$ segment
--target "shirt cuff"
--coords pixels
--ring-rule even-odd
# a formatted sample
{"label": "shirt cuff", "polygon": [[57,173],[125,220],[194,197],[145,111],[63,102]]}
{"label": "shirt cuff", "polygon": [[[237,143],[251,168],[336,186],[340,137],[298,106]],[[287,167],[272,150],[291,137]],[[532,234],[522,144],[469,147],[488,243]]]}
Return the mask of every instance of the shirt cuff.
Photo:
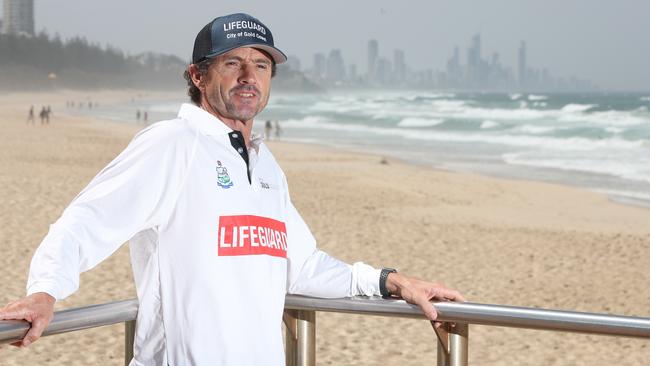
{"label": "shirt cuff", "polygon": [[46,293],[53,297],[58,301],[63,299],[63,298],[57,288],[56,284],[52,282],[46,281],[41,281],[31,284],[27,288],[27,296],[31,295],[35,293],[42,292]]}
{"label": "shirt cuff", "polygon": [[379,283],[381,269],[377,269],[362,262],[357,262],[352,265],[353,278],[355,279],[355,291],[357,295],[374,296],[380,296]]}

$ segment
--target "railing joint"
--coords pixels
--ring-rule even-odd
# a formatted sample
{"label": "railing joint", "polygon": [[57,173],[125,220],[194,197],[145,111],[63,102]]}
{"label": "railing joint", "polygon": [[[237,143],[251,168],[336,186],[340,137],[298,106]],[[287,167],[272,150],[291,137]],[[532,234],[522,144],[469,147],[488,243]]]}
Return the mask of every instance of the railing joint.
{"label": "railing joint", "polygon": [[449,338],[448,323],[443,323],[438,327],[436,327],[436,322],[431,320],[431,324],[438,341],[438,342],[441,347],[440,349],[444,350],[447,355],[450,351],[449,346]]}

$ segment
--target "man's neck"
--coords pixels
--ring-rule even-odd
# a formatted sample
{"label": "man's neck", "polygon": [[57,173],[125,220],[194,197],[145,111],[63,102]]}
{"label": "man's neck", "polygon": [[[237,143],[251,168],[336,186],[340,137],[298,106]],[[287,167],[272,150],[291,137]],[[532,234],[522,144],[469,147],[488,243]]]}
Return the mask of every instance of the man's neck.
{"label": "man's neck", "polygon": [[249,148],[250,141],[253,124],[253,119],[247,121],[243,121],[235,119],[225,117],[217,111],[208,103],[202,102],[200,107],[220,120],[220,121],[233,130],[239,131],[242,135],[244,139],[247,148]]}

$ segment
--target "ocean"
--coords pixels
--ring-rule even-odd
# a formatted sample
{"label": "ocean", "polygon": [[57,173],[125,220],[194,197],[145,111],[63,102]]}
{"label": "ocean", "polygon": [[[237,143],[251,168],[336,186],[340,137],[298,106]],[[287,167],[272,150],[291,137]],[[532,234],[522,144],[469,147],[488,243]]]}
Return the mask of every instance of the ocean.
{"label": "ocean", "polygon": [[[273,94],[267,107],[256,119],[256,130],[261,133],[265,120],[279,121],[282,140],[321,144],[354,151],[369,152],[439,169],[476,173],[501,177],[549,182],[578,186],[603,193],[620,202],[650,207],[650,94],[560,94],[452,93],[415,91],[339,91],[326,94]],[[150,121],[174,118],[182,99],[151,102],[101,106],[93,111],[81,110],[77,112],[117,120],[135,122],[135,109],[148,110]]]}

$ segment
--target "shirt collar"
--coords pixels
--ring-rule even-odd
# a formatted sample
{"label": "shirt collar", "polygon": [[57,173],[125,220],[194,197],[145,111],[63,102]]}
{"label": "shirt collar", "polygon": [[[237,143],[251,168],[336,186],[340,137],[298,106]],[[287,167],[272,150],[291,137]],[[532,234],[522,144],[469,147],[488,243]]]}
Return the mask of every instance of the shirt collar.
{"label": "shirt collar", "polygon": [[[223,135],[234,131],[215,116],[201,108],[193,104],[183,103],[180,108],[178,115],[179,118],[186,120],[206,135]],[[254,148],[257,151],[260,145],[264,140],[264,136],[261,134],[251,133],[250,141],[250,147]]]}
{"label": "shirt collar", "polygon": [[264,136],[261,134],[257,134],[253,132],[251,134],[250,142],[250,146],[256,150],[257,152],[259,149],[259,147],[264,140]]}
{"label": "shirt collar", "polygon": [[232,129],[216,117],[203,109],[195,105],[187,103],[183,103],[179,111],[178,116],[179,118],[187,120],[190,124],[197,128],[203,133],[207,135],[218,135],[227,134],[233,131]]}

